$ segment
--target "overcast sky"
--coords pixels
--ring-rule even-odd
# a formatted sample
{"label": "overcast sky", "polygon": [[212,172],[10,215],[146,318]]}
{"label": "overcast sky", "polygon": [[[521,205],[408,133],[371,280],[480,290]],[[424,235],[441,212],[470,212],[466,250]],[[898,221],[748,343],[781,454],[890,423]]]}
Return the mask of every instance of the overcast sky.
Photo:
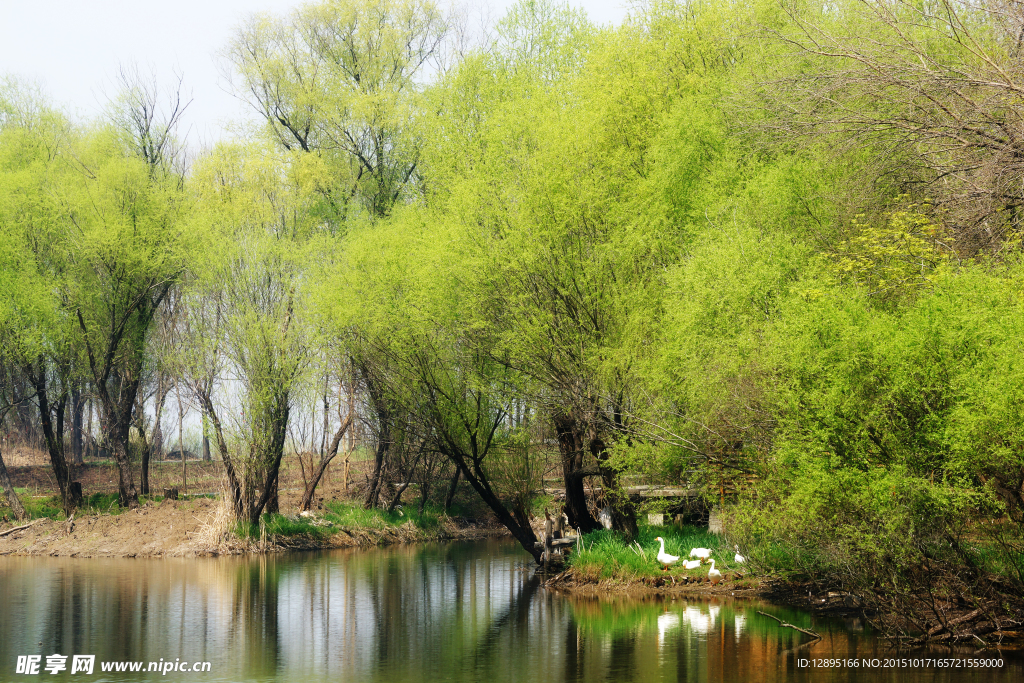
{"label": "overcast sky", "polygon": [[[304,3],[300,0],[175,0],[169,3],[152,0],[0,0],[0,76],[11,75],[40,84],[54,103],[79,116],[92,116],[102,111],[109,97],[116,93],[115,77],[120,64],[136,64],[146,72],[153,70],[163,84],[169,81],[176,70],[182,73],[186,89],[192,91],[193,100],[184,119],[191,145],[207,143],[225,135],[226,123],[249,116],[246,106],[226,91],[216,53],[224,47],[241,19],[250,12],[265,11],[281,14]],[[570,0],[571,5],[584,8],[595,23],[619,23],[625,15],[628,0]],[[499,19],[512,0],[490,0],[491,14]]]}

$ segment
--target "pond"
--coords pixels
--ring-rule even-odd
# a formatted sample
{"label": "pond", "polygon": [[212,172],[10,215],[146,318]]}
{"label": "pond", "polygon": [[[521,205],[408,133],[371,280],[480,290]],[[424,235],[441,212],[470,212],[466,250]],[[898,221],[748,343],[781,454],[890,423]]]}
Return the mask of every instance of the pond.
{"label": "pond", "polygon": [[[0,680],[140,681],[334,681],[339,682],[548,681],[957,681],[1024,680],[1024,660],[1006,652],[996,667],[977,667],[1000,655],[935,650],[899,654],[888,649],[857,620],[827,620],[776,606],[736,598],[641,600],[610,596],[574,598],[544,590],[526,557],[511,541],[492,540],[241,558],[157,559],[0,558]],[[810,638],[757,613],[761,610],[823,635],[821,642],[801,647]]]}

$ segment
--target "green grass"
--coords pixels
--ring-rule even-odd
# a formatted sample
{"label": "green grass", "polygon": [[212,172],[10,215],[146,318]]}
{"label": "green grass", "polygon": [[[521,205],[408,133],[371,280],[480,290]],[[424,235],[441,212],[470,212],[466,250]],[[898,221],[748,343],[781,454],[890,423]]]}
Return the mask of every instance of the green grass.
{"label": "green grass", "polygon": [[700,547],[712,549],[717,569],[724,571],[740,568],[734,561],[735,550],[720,536],[700,527],[652,526],[640,526],[637,541],[640,547],[625,544],[619,532],[600,530],[583,535],[582,550],[571,553],[569,564],[587,576],[602,579],[632,580],[661,575],[663,570],[656,558],[660,548],[660,543],[654,539],[659,536],[665,539],[666,553],[683,558],[670,571],[693,576],[706,575],[709,565],[689,571],[682,569],[681,562],[687,558],[692,548]]}
{"label": "green grass", "polygon": [[[34,496],[27,493],[25,489],[16,489],[20,500],[27,513],[29,519],[48,518],[59,521],[66,519],[59,496]],[[76,511],[76,515],[113,514],[118,514],[124,511],[118,503],[118,493],[95,493],[84,497],[82,503]],[[0,515],[6,515],[11,518],[13,514],[4,499],[0,506]],[[163,496],[140,496],[140,503],[150,501],[157,503],[163,500]]]}
{"label": "green grass", "polygon": [[427,505],[422,515],[418,511],[418,506],[411,505],[391,513],[378,509],[367,510],[358,505],[339,501],[326,502],[324,518],[339,526],[349,527],[378,529],[382,530],[390,526],[400,526],[411,521],[418,528],[426,530],[436,529],[440,525],[443,512],[438,507]]}
{"label": "green grass", "polygon": [[[268,535],[289,537],[306,536],[317,539],[323,539],[328,537],[335,531],[332,527],[314,523],[313,519],[304,517],[294,518],[276,513],[263,515],[263,523]],[[258,526],[239,521],[235,527],[235,534],[243,538],[256,539],[260,538],[261,533]]]}
{"label": "green grass", "polygon": [[[427,506],[422,516],[414,505],[389,514],[382,510],[367,510],[358,505],[337,501],[326,502],[324,513],[311,518],[290,516],[279,514],[265,514],[262,519],[268,535],[288,537],[306,536],[321,540],[344,528],[382,531],[412,522],[419,530],[433,530],[440,527],[443,514],[440,509]],[[261,533],[258,526],[240,522],[234,527],[235,534],[243,538],[258,539]]]}

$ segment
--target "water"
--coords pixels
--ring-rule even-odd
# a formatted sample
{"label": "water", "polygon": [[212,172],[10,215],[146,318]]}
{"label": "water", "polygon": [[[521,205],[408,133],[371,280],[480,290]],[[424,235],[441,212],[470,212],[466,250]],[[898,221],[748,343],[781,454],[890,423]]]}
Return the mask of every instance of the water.
{"label": "water", "polygon": [[[1024,680],[1024,661],[1004,653],[1002,668],[964,669],[974,660],[970,650],[892,653],[857,621],[825,620],[763,603],[734,599],[638,600],[619,597],[574,598],[545,591],[534,576],[526,555],[505,540],[259,557],[176,560],[35,558],[0,558],[0,681],[70,680],[75,681],[310,681],[355,682],[526,681],[537,683],[552,681],[957,681]],[[878,659],[880,665],[893,658],[950,658],[962,668],[919,666],[897,670],[859,666],[827,669],[800,666],[800,660]],[[18,656],[53,655],[67,655],[65,672],[17,675]],[[160,668],[180,662],[210,662],[208,672],[145,672],[151,661]],[[825,636],[817,644],[801,647],[809,638],[757,613],[759,609]],[[69,673],[74,654],[96,655],[93,675]],[[142,672],[102,672],[102,662],[142,661]]]}

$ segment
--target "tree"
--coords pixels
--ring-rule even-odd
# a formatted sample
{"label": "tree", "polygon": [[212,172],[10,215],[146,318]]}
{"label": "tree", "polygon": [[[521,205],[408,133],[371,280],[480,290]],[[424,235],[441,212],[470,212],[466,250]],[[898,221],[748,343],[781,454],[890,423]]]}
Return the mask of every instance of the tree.
{"label": "tree", "polygon": [[[205,246],[206,263],[196,271],[188,293],[181,324],[192,348],[184,354],[191,389],[212,426],[221,458],[225,464],[236,518],[256,525],[265,509],[276,511],[277,482],[292,406],[292,395],[309,362],[309,333],[305,310],[307,256],[314,228],[301,188],[280,172],[288,170],[287,156],[261,145],[221,145],[201,161],[196,173],[198,200],[202,209],[197,218]],[[218,374],[214,369],[223,362],[223,373],[238,380],[241,413],[236,432],[242,451],[232,458],[223,412],[215,404],[211,379]]]}
{"label": "tree", "polygon": [[[374,364],[362,367],[362,377],[371,376],[367,391],[369,400],[378,404],[373,413],[386,417],[377,427],[378,452],[386,447],[395,459],[407,453],[417,462],[433,453],[446,456],[526,551],[538,559],[540,555],[530,523],[530,493],[537,483],[531,479],[502,490],[500,474],[493,468],[496,455],[517,440],[510,414],[521,375],[507,363],[497,361],[493,338],[477,327],[469,309],[475,302],[464,287],[469,272],[480,262],[465,248],[471,245],[466,236],[442,222],[430,222],[430,213],[422,209],[408,208],[396,213],[388,222],[351,233],[344,253],[315,297],[321,326]],[[379,496],[388,472],[382,470],[377,481],[370,480],[371,494]],[[451,248],[468,256],[455,262],[450,258]]]}
{"label": "tree", "polygon": [[[51,176],[58,175],[71,135],[67,121],[41,103],[38,97],[13,83],[0,92],[0,164],[4,182],[0,187],[0,258],[5,276],[0,280],[0,337],[4,340],[2,357],[16,367],[32,388],[31,398],[37,406],[43,437],[66,514],[70,514],[81,498],[80,487],[74,485],[64,452],[64,417],[77,353],[67,316],[60,313],[66,298],[60,287],[68,280],[68,255],[61,247],[60,209],[52,198]],[[14,397],[16,403],[25,403],[26,397]]]}
{"label": "tree", "polygon": [[138,500],[128,452],[129,434],[144,366],[146,336],[159,307],[184,270],[187,262],[181,222],[186,212],[186,198],[181,189],[180,178],[165,167],[157,167],[133,154],[112,131],[100,129],[87,138],[77,154],[84,172],[61,189],[63,216],[68,229],[64,243],[73,274],[67,284],[65,307],[76,318],[93,386],[99,399],[105,436],[119,468],[119,500],[124,507],[137,506]]}
{"label": "tree", "polygon": [[[302,151],[293,161],[306,186],[315,188],[319,200],[309,206],[334,232],[345,233],[350,217],[366,216],[373,221],[387,216],[403,196],[413,196],[420,156],[417,123],[422,114],[421,91],[432,61],[441,57],[450,22],[430,0],[331,0],[302,7],[286,19],[255,14],[227,48],[226,56],[241,79],[239,91],[265,119],[270,137],[285,149]],[[378,440],[373,479],[367,493],[366,505],[376,504],[389,439]],[[386,435],[390,416],[384,404],[370,401],[371,409],[381,408],[374,421]],[[362,376],[371,396],[382,392],[371,386],[373,373]]]}
{"label": "tree", "polygon": [[[456,215],[481,248],[473,291],[480,326],[501,341],[496,346],[511,365],[530,379],[525,400],[544,414],[558,438],[569,523],[588,532],[598,526],[587,506],[583,479],[599,475],[612,508],[614,526],[629,535],[636,532],[635,510],[620,484],[613,451],[639,434],[632,422],[639,411],[640,367],[650,359],[666,271],[683,250],[702,177],[723,147],[719,121],[701,111],[714,106],[721,78],[732,61],[728,48],[707,39],[735,28],[717,9],[658,3],[619,30],[598,31],[570,9],[532,2],[517,5],[500,27],[494,54],[469,61],[438,88],[437,147],[425,152],[425,175],[434,179],[428,199],[436,209]],[[667,154],[677,124],[679,129],[678,161]]]}
{"label": "tree", "polygon": [[416,177],[419,154],[414,122],[421,112],[415,104],[431,60],[439,56],[450,22],[430,0],[329,0],[299,8],[287,20],[258,14],[250,18],[228,47],[226,56],[240,77],[239,91],[266,121],[269,133],[284,149],[299,149],[312,155],[301,162],[320,190],[332,221],[343,221],[353,203],[373,217],[386,216]]}
{"label": "tree", "polygon": [[1024,7],[1015,2],[957,2],[950,0],[922,3],[899,0],[859,0],[825,5],[814,4],[790,12],[791,23],[774,34],[802,50],[798,59],[812,58],[812,67],[793,68],[794,75],[765,84],[771,108],[789,113],[778,121],[782,127],[854,144],[882,146],[888,161],[877,172],[890,174],[918,199],[927,199],[950,230],[949,242],[963,257],[998,249],[1021,230],[1024,122],[1020,115],[1024,94],[1024,76],[1020,56],[1024,26]]}

